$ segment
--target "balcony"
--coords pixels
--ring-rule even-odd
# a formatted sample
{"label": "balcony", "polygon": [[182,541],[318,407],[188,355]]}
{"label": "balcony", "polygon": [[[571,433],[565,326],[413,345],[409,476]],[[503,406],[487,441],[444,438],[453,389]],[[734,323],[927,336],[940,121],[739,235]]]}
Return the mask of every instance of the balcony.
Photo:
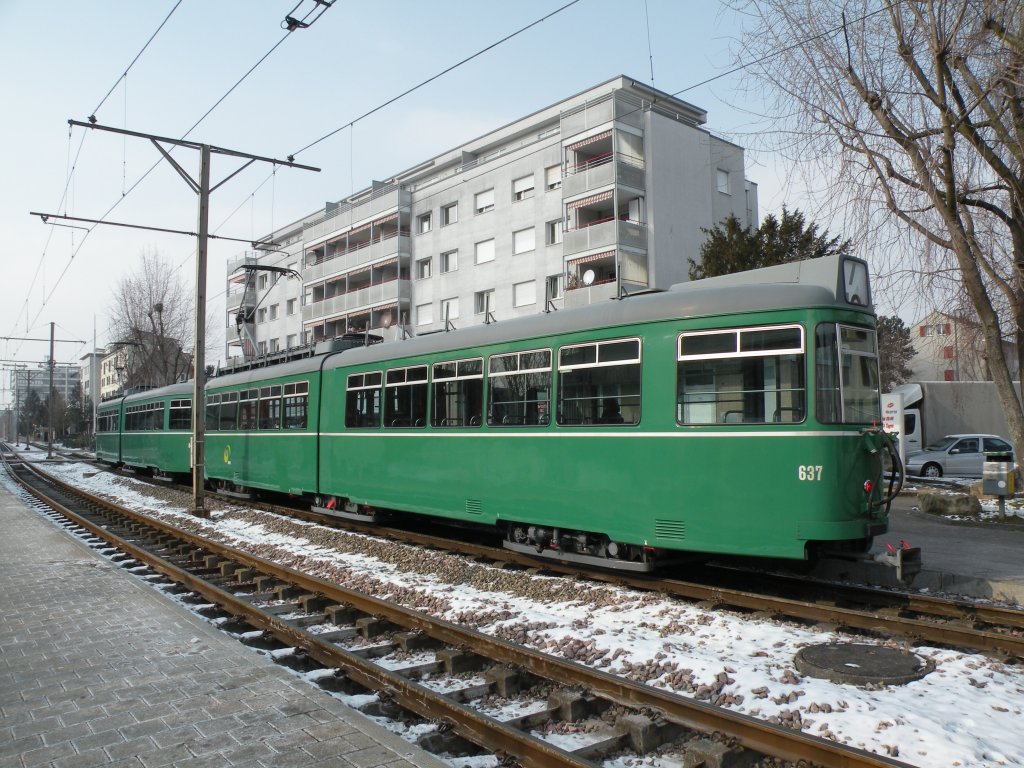
{"label": "balcony", "polygon": [[614,184],[626,185],[641,192],[645,187],[645,174],[643,160],[629,155],[608,153],[567,168],[563,180],[563,197],[567,198]]}
{"label": "balcony", "polygon": [[647,227],[644,223],[627,220],[604,219],[577,229],[564,231],[563,253],[567,255],[584,252],[592,249],[622,246],[645,251],[647,247]]}
{"label": "balcony", "polygon": [[564,309],[575,308],[616,298],[618,287],[614,278],[608,281],[566,290],[565,294]]}
{"label": "balcony", "polygon": [[404,230],[400,233],[396,232],[381,239],[363,243],[306,267],[303,272],[304,282],[313,282],[342,273],[386,257],[410,253],[411,249],[409,233]]}
{"label": "balcony", "polygon": [[344,293],[302,307],[302,317],[303,323],[313,322],[323,318],[368,308],[381,303],[403,299],[407,299],[410,294],[411,281],[407,279],[397,279]]}
{"label": "balcony", "polygon": [[391,184],[375,190],[369,197],[355,203],[341,203],[334,209],[326,213],[324,217],[303,230],[303,240],[308,243],[349,227],[357,223],[378,217],[386,212],[408,207],[410,196],[408,192],[397,185]]}

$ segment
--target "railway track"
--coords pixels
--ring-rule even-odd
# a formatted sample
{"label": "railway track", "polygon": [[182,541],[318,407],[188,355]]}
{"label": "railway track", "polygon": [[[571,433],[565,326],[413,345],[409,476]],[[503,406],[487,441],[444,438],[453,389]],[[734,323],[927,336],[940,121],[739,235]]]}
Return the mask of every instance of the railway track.
{"label": "railway track", "polygon": [[[802,577],[712,565],[701,566],[700,581],[642,574],[604,571],[575,564],[562,564],[462,538],[436,535],[391,525],[365,523],[335,516],[266,502],[248,502],[254,508],[351,531],[385,537],[399,543],[447,551],[500,564],[509,564],[601,582],[654,591],[681,599],[872,634],[905,638],[916,642],[981,652],[1008,659],[1024,660],[1024,610],[980,602],[858,585],[818,582]],[[243,503],[237,498],[221,496],[222,500],[235,504]],[[749,589],[752,581],[757,583],[756,592]],[[166,481],[155,483],[167,488]]]}
{"label": "railway track", "polygon": [[[256,630],[241,635],[250,642],[276,641],[294,650],[285,654],[294,665],[322,664],[321,684],[343,690],[358,685],[379,692],[374,713],[406,718],[408,713],[444,725],[422,741],[437,751],[457,753],[467,743],[527,766],[593,766],[614,752],[677,754],[687,760],[760,759],[764,757],[829,766],[898,766],[904,763],[634,682],[467,629],[303,573],[208,540],[198,534],[143,516],[50,478],[36,468],[11,459],[9,471],[32,494],[95,540],[112,547],[197,595],[236,624],[242,622]],[[586,733],[586,740],[552,742],[550,733]]]}

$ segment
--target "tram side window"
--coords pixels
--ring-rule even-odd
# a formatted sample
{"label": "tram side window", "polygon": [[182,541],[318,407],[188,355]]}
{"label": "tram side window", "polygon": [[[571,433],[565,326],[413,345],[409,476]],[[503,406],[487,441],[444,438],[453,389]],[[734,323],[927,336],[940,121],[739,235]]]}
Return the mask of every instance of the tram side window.
{"label": "tram side window", "polygon": [[639,423],[641,414],[641,344],[639,339],[623,339],[563,347],[559,351],[559,388],[557,421],[558,425],[634,425]]}
{"label": "tram side window", "polygon": [[871,329],[823,322],[817,326],[815,336],[815,366],[816,418],[823,423],[869,423],[880,418],[879,382],[875,332]]}
{"label": "tram side window", "polygon": [[257,428],[258,414],[258,405],[259,389],[250,389],[239,392],[238,419],[237,429],[241,430],[254,430]]}
{"label": "tram side window", "polygon": [[536,350],[524,352],[490,356],[488,363],[488,426],[539,426],[548,424],[550,419],[550,401],[552,382],[552,355],[550,350]]}
{"label": "tram side window", "polygon": [[384,427],[425,427],[427,414],[428,384],[428,369],[425,365],[386,371],[384,398],[385,411],[384,416]]}
{"label": "tram side window", "polygon": [[169,425],[169,430],[191,430],[191,400],[187,399],[177,399],[170,402]]}
{"label": "tram side window", "polygon": [[306,429],[308,418],[308,382],[297,382],[284,385],[284,429]]}
{"label": "tram side window", "polygon": [[379,428],[381,424],[381,393],[382,373],[378,371],[358,374],[349,374],[347,381],[345,423],[346,428]]}
{"label": "tram side window", "polygon": [[276,430],[281,428],[281,401],[282,385],[273,385],[260,388],[259,411],[259,417],[258,426],[260,430]]}
{"label": "tram side window", "polygon": [[238,408],[239,392],[228,392],[221,395],[219,418],[219,431],[235,431],[238,427]]}
{"label": "tram side window", "polygon": [[221,394],[211,394],[206,396],[206,431],[219,431],[219,414]]}
{"label": "tram side window", "polygon": [[431,419],[431,425],[435,427],[478,427],[482,424],[483,400],[483,358],[469,359],[436,363],[433,367],[433,407]]}
{"label": "tram side window", "polygon": [[680,334],[677,361],[677,422],[681,424],[763,423],[796,423],[804,421],[806,395],[804,338],[802,325],[692,332]]}

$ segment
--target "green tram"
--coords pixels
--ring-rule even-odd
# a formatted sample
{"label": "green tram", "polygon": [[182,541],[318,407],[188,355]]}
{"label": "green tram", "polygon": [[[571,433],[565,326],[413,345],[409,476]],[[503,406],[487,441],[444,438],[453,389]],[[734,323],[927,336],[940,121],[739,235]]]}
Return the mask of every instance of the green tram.
{"label": "green tram", "polygon": [[867,551],[873,536],[886,532],[888,504],[881,487],[883,456],[892,446],[881,430],[875,329],[865,262],[838,256],[695,282],[614,301],[336,352],[216,378],[207,387],[206,475],[210,481],[237,492],[260,489],[310,497],[319,510],[366,519],[386,509],[500,528],[508,547],[562,560],[594,561],[624,569],[647,570],[664,554],[683,552],[810,560],[829,550]]}
{"label": "green tram", "polygon": [[186,382],[132,394],[102,403],[97,409],[97,459],[160,475],[186,475],[191,473],[191,445],[193,384]]}

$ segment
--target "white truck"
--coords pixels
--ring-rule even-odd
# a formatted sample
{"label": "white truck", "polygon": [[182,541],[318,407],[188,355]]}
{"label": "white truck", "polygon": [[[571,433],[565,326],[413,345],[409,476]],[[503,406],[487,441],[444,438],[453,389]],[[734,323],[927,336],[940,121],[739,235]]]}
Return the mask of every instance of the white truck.
{"label": "white truck", "polygon": [[913,451],[921,450],[929,444],[948,434],[967,433],[994,434],[1009,438],[1007,423],[993,382],[954,382],[937,381],[901,384],[891,392],[882,394],[882,406],[883,424],[887,432],[897,432],[901,457]]}

